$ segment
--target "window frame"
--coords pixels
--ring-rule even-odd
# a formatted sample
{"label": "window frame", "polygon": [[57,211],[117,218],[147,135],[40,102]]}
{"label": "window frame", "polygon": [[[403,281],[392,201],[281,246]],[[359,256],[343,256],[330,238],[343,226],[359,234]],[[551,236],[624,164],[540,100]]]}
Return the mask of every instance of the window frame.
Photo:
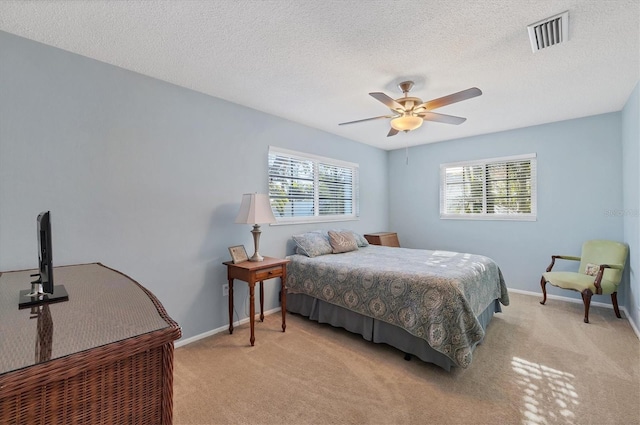
{"label": "window frame", "polygon": [[[270,225],[280,225],[313,223],[347,221],[359,220],[359,164],[292,150],[273,146],[269,146],[268,153],[267,164],[268,184],[269,188],[268,192],[273,211],[273,199],[271,189],[271,177],[270,156],[275,155],[286,157],[299,161],[307,161],[311,162],[314,170],[313,187],[313,216],[302,216],[280,217],[274,209],[274,215],[277,221]],[[351,214],[342,214],[320,215],[320,210],[319,206],[320,200],[320,182],[318,168],[320,164],[343,168],[347,168],[351,170]]]}
{"label": "window frame", "polygon": [[[440,219],[485,220],[528,221],[537,221],[537,157],[536,153],[525,154],[492,158],[440,164]],[[530,160],[530,176],[529,174],[531,197],[531,213],[491,213],[487,212],[487,167],[496,164],[524,162],[522,161]],[[447,188],[446,173],[447,169],[456,167],[483,167],[482,180],[482,212],[478,213],[447,213]]]}

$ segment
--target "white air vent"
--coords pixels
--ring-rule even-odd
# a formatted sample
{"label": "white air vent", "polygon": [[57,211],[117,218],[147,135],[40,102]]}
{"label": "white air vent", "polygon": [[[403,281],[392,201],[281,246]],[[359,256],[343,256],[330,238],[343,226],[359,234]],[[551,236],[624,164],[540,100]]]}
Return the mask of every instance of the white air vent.
{"label": "white air vent", "polygon": [[569,21],[568,23],[569,12],[567,11],[527,26],[532,49],[534,53],[542,49],[568,41],[569,27]]}

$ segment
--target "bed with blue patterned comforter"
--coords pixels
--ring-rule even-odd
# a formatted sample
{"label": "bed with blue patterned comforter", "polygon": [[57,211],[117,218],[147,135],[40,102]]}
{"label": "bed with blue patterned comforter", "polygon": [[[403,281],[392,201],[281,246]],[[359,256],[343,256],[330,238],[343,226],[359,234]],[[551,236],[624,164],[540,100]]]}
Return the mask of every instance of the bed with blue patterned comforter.
{"label": "bed with blue patterned comforter", "polygon": [[474,346],[484,339],[485,331],[476,318],[497,299],[505,306],[509,304],[508,292],[500,269],[494,261],[485,256],[445,251],[433,251],[370,245],[351,252],[318,256],[312,258],[299,254],[288,256],[287,285],[288,293],[303,294],[401,328],[414,336],[424,340],[435,350],[447,356],[455,365],[465,368],[471,363]]}

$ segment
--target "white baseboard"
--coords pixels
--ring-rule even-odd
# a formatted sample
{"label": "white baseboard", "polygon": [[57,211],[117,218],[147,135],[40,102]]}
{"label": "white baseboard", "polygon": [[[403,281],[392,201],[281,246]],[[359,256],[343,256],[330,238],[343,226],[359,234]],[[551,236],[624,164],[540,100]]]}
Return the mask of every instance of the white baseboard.
{"label": "white baseboard", "polygon": [[[208,331],[186,339],[181,339],[174,343],[174,347],[176,348],[195,342],[199,340],[216,334],[224,331],[228,331],[229,327],[228,325],[224,325],[224,326]],[[281,311],[280,306],[271,310],[265,311],[264,314],[265,316],[276,313]],[[244,318],[244,319],[234,322],[234,327],[244,324],[249,322],[249,317]]]}
{"label": "white baseboard", "polygon": [[[568,297],[555,295],[551,294],[547,294],[547,299],[553,299],[565,301],[574,303],[583,304],[581,299],[572,298]],[[536,296],[542,299],[542,292],[537,292],[508,288],[509,292],[517,293],[525,295]],[[603,307],[613,309],[613,306],[610,304],[594,301],[592,301],[591,304],[593,306]],[[622,307],[619,309],[624,310],[624,308]]]}
{"label": "white baseboard", "polygon": [[[547,294],[547,299],[552,299],[575,303],[583,304],[582,300],[573,298],[549,294]],[[640,339],[640,330],[636,327],[635,323],[631,320],[627,310],[624,306],[619,306],[619,310],[623,311],[627,320],[630,324],[636,336]],[[535,292],[509,288],[508,289],[509,292],[517,293],[525,295],[534,296],[542,298],[541,292]],[[613,305],[605,303],[592,301],[591,304],[593,306],[603,307],[613,309]]]}
{"label": "white baseboard", "polygon": [[[224,331],[228,331],[228,325],[223,326],[186,339],[180,339],[174,344],[175,348],[183,346]],[[573,298],[549,294],[547,294],[547,298],[569,302],[582,304],[582,300]],[[509,292],[517,293],[530,296],[542,297],[542,293],[509,288]],[[619,309],[624,312],[626,317],[639,340],[640,338],[640,330],[635,326],[634,322],[630,320],[630,316],[624,306]],[[592,301],[591,305],[613,309],[613,305],[605,303]],[[244,324],[249,322],[249,317],[247,317],[234,323],[234,327]],[[280,307],[264,312],[265,315],[273,314],[281,311]]]}

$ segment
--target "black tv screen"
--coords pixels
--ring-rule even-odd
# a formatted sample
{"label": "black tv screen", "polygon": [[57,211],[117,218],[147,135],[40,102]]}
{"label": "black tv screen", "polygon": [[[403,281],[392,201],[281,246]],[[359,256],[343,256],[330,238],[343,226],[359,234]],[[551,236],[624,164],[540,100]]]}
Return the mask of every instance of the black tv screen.
{"label": "black tv screen", "polygon": [[51,232],[50,211],[42,212],[37,216],[38,243],[39,253],[39,267],[40,281],[42,285],[42,292],[49,294],[53,294],[54,290],[54,283],[52,259],[52,237]]}
{"label": "black tv screen", "polygon": [[37,278],[31,282],[31,289],[21,290],[19,294],[19,309],[37,306],[41,304],[67,301],[69,297],[64,285],[58,285],[54,286],[54,282],[52,256],[52,238],[50,212],[46,211],[40,213],[37,217],[37,233],[39,265],[38,273],[30,275]]}

